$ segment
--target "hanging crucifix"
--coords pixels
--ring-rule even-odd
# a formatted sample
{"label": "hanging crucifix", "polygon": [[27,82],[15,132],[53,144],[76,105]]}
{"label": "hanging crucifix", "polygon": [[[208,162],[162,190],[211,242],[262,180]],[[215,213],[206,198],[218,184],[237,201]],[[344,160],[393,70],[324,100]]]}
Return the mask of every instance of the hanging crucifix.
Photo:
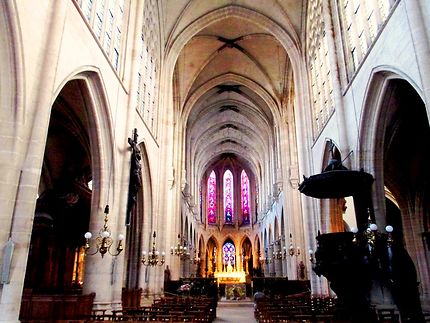
{"label": "hanging crucifix", "polygon": [[137,199],[137,195],[142,185],[141,166],[140,161],[141,163],[141,153],[139,148],[137,144],[137,137],[138,139],[137,129],[133,129],[133,138],[128,138],[128,142],[131,147],[132,151],[131,157],[130,172],[129,186],[126,219],[126,225],[128,226],[130,225],[131,213],[136,203]]}

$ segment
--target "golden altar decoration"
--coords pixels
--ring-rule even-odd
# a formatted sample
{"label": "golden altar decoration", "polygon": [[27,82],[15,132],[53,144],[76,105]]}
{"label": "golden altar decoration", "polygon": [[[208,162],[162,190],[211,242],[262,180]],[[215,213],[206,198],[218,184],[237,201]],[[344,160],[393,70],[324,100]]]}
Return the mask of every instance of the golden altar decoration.
{"label": "golden altar decoration", "polygon": [[246,273],[243,271],[234,271],[231,266],[230,263],[226,271],[217,271],[214,273],[214,277],[218,279],[218,284],[232,284],[245,283],[246,281]]}

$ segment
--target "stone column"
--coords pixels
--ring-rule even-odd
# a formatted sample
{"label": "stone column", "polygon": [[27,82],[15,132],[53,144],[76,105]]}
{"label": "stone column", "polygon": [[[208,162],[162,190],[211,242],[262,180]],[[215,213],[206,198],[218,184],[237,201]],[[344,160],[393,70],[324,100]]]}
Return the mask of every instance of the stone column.
{"label": "stone column", "polygon": [[[1,216],[2,224],[7,224],[7,229],[14,246],[10,268],[10,281],[2,285],[0,303],[0,322],[19,322],[19,316],[30,241],[31,236],[35,206],[40,178],[41,167],[43,159],[51,105],[53,101],[52,94],[55,82],[55,75],[61,46],[63,27],[66,20],[67,8],[70,2],[59,1],[52,4],[51,9],[46,15],[47,35],[42,39],[46,42],[44,49],[41,53],[37,75],[30,75],[26,82],[26,88],[30,89],[35,88],[36,93],[27,92],[28,103],[26,101],[26,125],[8,123],[6,128],[1,131],[2,149],[1,160],[3,176],[0,185],[1,193],[8,192],[7,196],[1,195],[0,206],[6,205],[5,209],[12,212]],[[19,142],[10,143],[10,134],[5,135],[6,129],[20,130]],[[17,16],[15,12],[6,13],[12,21]],[[1,246],[7,242],[7,237],[2,236]],[[25,156],[25,160],[17,160],[16,156]],[[10,11],[16,10],[15,5],[10,4]],[[13,106],[12,111],[17,110],[22,107]],[[2,151],[8,148],[12,151]],[[8,197],[12,200],[3,200]],[[13,181],[14,185],[8,185]],[[40,58],[34,56],[35,60]],[[10,144],[7,148],[5,144]]]}
{"label": "stone column", "polygon": [[190,258],[187,254],[186,257],[185,255],[183,259],[184,267],[184,277],[189,277],[190,275]]}
{"label": "stone column", "polygon": [[339,143],[343,158],[348,154],[350,148],[347,127],[347,121],[345,109],[343,108],[343,104],[341,91],[342,87],[339,78],[338,62],[342,60],[340,60],[336,50],[334,38],[334,28],[332,22],[331,12],[329,5],[329,1],[322,1],[323,10],[322,11],[323,19],[325,27],[325,31],[327,34],[327,43],[329,67],[331,71],[331,80],[333,87],[333,102],[335,109],[335,113],[337,128],[339,132],[339,137],[343,140]]}
{"label": "stone column", "polygon": [[[428,22],[428,18],[423,15],[424,11],[422,7],[424,5],[424,1],[409,0],[405,0],[404,3],[412,39],[415,50],[419,73],[422,84],[422,92],[426,107],[430,106],[430,49],[428,29],[430,25],[426,26],[426,22]],[[430,109],[427,109],[427,115],[430,120]]]}
{"label": "stone column", "polygon": [[263,264],[264,276],[266,277],[270,277],[270,268],[269,263],[270,259],[269,254],[269,248],[265,248],[264,259],[264,266]]}
{"label": "stone column", "polygon": [[278,258],[282,255],[281,244],[280,242],[279,242],[274,245],[275,263],[275,274],[277,277],[281,277],[283,276],[282,265],[282,258]]}
{"label": "stone column", "polygon": [[276,276],[276,260],[274,257],[274,244],[271,244],[269,247],[269,253],[268,251],[270,262],[269,269],[269,273],[271,277],[272,277]]}
{"label": "stone column", "polygon": [[282,258],[282,265],[283,273],[282,271],[283,277],[288,277],[288,267],[287,256],[288,256],[287,252],[287,248],[285,244],[285,242],[284,240],[281,244]]}
{"label": "stone column", "polygon": [[[90,244],[90,248],[85,259],[85,272],[83,290],[84,294],[95,292],[96,293],[96,297],[94,301],[94,309],[101,309],[112,310],[112,293],[113,287],[117,282],[117,265],[118,261],[123,261],[123,254],[118,260],[108,252],[102,256],[102,254],[98,252],[93,255],[89,255],[97,250],[96,239],[104,224],[103,209],[96,209],[91,213],[89,230],[93,235],[89,242]],[[116,250],[116,246],[118,241],[116,232],[112,232],[111,236],[113,240],[112,248],[111,252],[115,254]],[[111,227],[112,218],[108,218],[108,226]]]}

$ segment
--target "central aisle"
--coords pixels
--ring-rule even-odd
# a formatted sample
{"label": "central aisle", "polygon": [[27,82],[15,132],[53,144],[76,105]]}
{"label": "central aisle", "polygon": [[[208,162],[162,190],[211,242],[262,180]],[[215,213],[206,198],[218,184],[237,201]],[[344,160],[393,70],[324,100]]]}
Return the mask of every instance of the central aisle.
{"label": "central aisle", "polygon": [[225,322],[238,323],[253,323],[257,322],[254,317],[254,305],[252,301],[248,300],[246,301],[219,301],[217,308],[217,318],[212,322],[217,323]]}

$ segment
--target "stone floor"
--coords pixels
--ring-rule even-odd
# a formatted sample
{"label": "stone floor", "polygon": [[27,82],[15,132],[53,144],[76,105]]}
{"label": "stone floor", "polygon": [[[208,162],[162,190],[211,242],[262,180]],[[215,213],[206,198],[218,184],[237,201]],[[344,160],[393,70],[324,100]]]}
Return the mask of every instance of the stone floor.
{"label": "stone floor", "polygon": [[214,323],[225,323],[229,322],[234,323],[253,323],[257,322],[254,317],[254,306],[253,302],[249,300],[237,301],[226,301],[222,300],[218,302],[217,311],[217,317],[214,321]]}

